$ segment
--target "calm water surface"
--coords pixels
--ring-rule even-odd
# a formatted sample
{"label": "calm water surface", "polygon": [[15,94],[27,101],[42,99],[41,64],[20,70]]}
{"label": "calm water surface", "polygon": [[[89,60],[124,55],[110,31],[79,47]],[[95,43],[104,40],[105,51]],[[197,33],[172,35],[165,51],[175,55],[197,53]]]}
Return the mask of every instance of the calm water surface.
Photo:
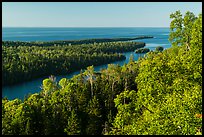
{"label": "calm water surface", "polygon": [[[66,40],[88,39],[93,38],[109,38],[128,37],[132,37],[148,35],[149,36],[154,36],[154,38],[153,39],[149,39],[135,40],[133,41],[138,41],[145,42],[147,48],[150,48],[150,50],[154,50],[156,46],[163,46],[165,49],[171,47],[171,46],[168,40],[169,30],[169,28],[2,28],[2,40],[23,41],[43,41]],[[32,81],[22,83],[17,85],[4,87],[2,89],[2,97],[6,97],[9,99],[13,99],[18,98],[22,99],[29,93],[33,93],[40,92],[40,88],[42,84],[42,80],[49,77],[45,77],[37,79],[36,79]],[[125,64],[126,63],[128,63],[130,55],[132,54],[134,58],[134,60],[138,60],[139,55],[134,53],[135,52],[127,52],[123,54],[126,56],[126,60],[113,62],[113,64],[118,64],[121,66]],[[80,71],[76,71],[76,72],[66,75],[56,76],[57,81],[58,81],[62,78],[69,78],[74,77],[72,76],[80,73]],[[105,65],[97,66],[95,67],[95,71],[99,71],[100,69],[107,68],[107,64]]]}

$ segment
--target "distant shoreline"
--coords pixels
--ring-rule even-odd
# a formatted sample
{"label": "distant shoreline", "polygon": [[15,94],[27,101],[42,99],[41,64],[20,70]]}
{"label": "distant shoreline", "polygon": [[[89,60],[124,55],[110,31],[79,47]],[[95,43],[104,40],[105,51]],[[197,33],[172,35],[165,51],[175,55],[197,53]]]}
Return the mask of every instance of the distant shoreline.
{"label": "distant shoreline", "polygon": [[2,45],[9,46],[17,46],[19,45],[24,46],[28,45],[33,44],[33,46],[53,46],[57,44],[60,45],[70,45],[87,44],[100,43],[107,42],[111,42],[126,41],[135,40],[144,39],[155,38],[152,36],[137,36],[139,37],[124,38],[126,37],[120,38],[97,38],[89,39],[73,40],[62,40],[46,41],[29,41],[31,42],[27,41],[28,42],[22,41],[12,41],[6,40],[8,41],[2,41]]}

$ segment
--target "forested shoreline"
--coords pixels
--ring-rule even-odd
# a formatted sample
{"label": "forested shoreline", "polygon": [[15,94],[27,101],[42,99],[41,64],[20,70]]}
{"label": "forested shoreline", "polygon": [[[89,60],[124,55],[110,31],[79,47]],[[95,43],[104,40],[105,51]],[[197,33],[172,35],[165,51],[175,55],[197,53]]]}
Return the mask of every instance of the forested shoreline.
{"label": "forested shoreline", "polygon": [[[58,83],[53,76],[42,81],[42,89],[39,93],[31,94],[22,101],[19,99],[9,100],[5,98],[2,99],[2,134],[5,135],[202,135],[202,14],[196,16],[191,12],[187,12],[183,16],[179,10],[170,15],[171,20],[170,29],[170,35],[169,39],[172,45],[172,47],[163,51],[162,47],[158,47],[158,50],[148,52],[144,57],[135,62],[131,56],[129,63],[122,66],[109,64],[107,69],[104,69],[99,72],[94,72],[94,66],[90,66],[84,71],[70,79],[62,78]],[[96,51],[101,50],[97,45]],[[111,53],[116,50],[110,50]],[[80,52],[88,52],[86,50]],[[125,47],[121,46],[121,49]]]}
{"label": "forested shoreline", "polygon": [[137,36],[139,37],[127,38],[104,38],[90,39],[74,40],[64,40],[52,41],[46,42],[40,41],[30,42],[14,41],[2,41],[2,45],[9,46],[20,46],[18,45],[25,46],[31,46],[29,45],[36,46],[51,46],[68,45],[73,45],[86,44],[90,44],[106,42],[118,42],[127,41],[143,39],[155,38],[152,36]]}
{"label": "forested shoreline", "polygon": [[2,72],[3,70],[2,83],[3,86],[7,85],[11,85],[22,82],[45,76],[56,75],[68,74],[77,70],[84,69],[89,66],[92,65],[96,66],[110,63],[116,61],[123,60],[126,58],[122,53],[124,52],[133,51],[136,49],[144,47],[146,43],[140,42],[108,42],[89,44],[73,45],[69,45],[63,44],[65,45],[51,46],[34,46],[30,42],[30,45],[24,46],[18,45],[17,47],[15,42],[12,41],[13,45],[2,45],[2,61],[3,65]]}

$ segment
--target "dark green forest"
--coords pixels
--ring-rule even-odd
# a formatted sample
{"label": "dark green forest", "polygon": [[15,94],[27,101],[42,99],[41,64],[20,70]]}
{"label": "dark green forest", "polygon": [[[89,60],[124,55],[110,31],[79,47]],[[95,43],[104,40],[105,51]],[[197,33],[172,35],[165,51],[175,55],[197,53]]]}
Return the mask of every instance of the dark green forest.
{"label": "dark green forest", "polygon": [[43,42],[39,41],[29,42],[13,41],[4,41],[3,40],[2,45],[9,46],[20,46],[18,45],[25,46],[31,46],[29,45],[36,46],[43,46],[43,47],[47,46],[51,46],[68,45],[73,45],[86,44],[90,44],[106,42],[118,42],[134,40],[144,39],[153,38],[153,36],[138,36],[140,37],[126,38],[105,38],[91,39],[75,40],[71,40],[61,41],[63,40],[57,41],[53,41]]}
{"label": "dark green forest", "polygon": [[77,70],[84,69],[89,66],[92,65],[96,66],[105,64],[117,61],[126,59],[126,57],[120,53],[129,51],[133,51],[138,48],[144,47],[146,43],[138,42],[107,42],[90,44],[74,45],[68,45],[46,46],[34,46],[31,44],[22,46],[20,45],[16,46],[17,42],[7,42],[12,44],[8,45],[6,41],[2,46],[2,59],[3,69],[2,67],[3,75],[2,80],[3,86],[7,85],[11,85],[22,82],[35,79],[35,78],[39,78],[43,76],[56,75],[69,74],[69,73]]}
{"label": "dark green forest", "polygon": [[148,48],[138,48],[140,49],[136,49],[135,52],[136,53],[146,53],[150,52],[150,49]]}
{"label": "dark green forest", "polygon": [[[42,81],[42,89],[39,93],[31,94],[22,101],[19,99],[9,100],[5,98],[2,99],[2,134],[5,135],[105,135],[202,135],[202,14],[196,16],[191,12],[187,12],[183,16],[179,10],[170,15],[171,20],[169,41],[171,42],[172,47],[163,51],[159,50],[149,52],[142,58],[135,62],[131,56],[128,64],[122,66],[109,64],[107,69],[104,69],[99,72],[94,72],[94,65],[90,66],[84,71],[70,79],[63,78],[57,83],[53,75]],[[51,57],[44,46],[39,50],[33,47],[24,48],[20,47],[14,47],[16,53],[13,53],[12,47],[3,47],[5,53],[14,54],[23,54],[21,51],[27,50],[28,55],[20,55],[26,63],[26,58],[33,54],[40,55],[40,59],[45,60],[49,57]],[[51,52],[59,53],[59,58],[66,58],[66,53],[59,45],[55,47],[49,47]],[[103,50],[98,46],[93,46],[93,50],[86,45],[80,45],[85,49],[78,51],[93,55],[94,51]],[[124,45],[121,42],[113,44],[105,44],[112,45],[110,49],[118,45]],[[62,48],[64,49],[69,48],[69,53],[73,52],[69,46]],[[38,65],[33,64],[33,68],[38,68]],[[121,50],[124,51],[125,46],[121,46]],[[6,56],[2,59],[6,63]],[[14,62],[9,59],[10,65]],[[114,56],[118,59],[118,54]],[[22,67],[16,63],[16,66]],[[28,74],[30,70],[26,69]],[[47,69],[43,65],[42,68]],[[67,60],[62,59],[62,62]]]}

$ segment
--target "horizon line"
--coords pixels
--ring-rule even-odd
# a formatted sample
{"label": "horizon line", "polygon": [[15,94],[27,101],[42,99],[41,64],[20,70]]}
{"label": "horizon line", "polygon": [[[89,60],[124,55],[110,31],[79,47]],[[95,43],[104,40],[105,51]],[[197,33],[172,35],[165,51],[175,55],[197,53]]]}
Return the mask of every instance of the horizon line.
{"label": "horizon line", "polygon": [[43,26],[2,26],[2,28],[168,28],[170,27],[158,26],[160,27],[155,26],[157,27],[151,26],[146,27],[148,26],[126,26],[128,27],[124,26],[115,27],[113,26],[100,26],[86,27],[81,26],[83,27],[77,27],[69,26],[71,27],[65,26],[62,27],[58,26],[60,27],[54,26],[47,27]]}

